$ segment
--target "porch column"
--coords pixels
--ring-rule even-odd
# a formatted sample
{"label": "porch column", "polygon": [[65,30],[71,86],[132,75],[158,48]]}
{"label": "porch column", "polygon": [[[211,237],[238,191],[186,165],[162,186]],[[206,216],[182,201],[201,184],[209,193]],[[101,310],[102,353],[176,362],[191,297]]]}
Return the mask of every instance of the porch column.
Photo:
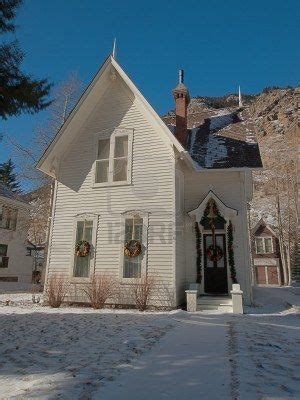
{"label": "porch column", "polygon": [[233,283],[231,292],[232,298],[233,313],[236,314],[243,314],[243,298],[242,296],[244,291],[240,290],[240,285],[238,284],[234,284]]}
{"label": "porch column", "polygon": [[190,312],[196,312],[197,310],[197,298],[198,290],[192,290],[190,289],[185,291],[186,295],[187,311]]}

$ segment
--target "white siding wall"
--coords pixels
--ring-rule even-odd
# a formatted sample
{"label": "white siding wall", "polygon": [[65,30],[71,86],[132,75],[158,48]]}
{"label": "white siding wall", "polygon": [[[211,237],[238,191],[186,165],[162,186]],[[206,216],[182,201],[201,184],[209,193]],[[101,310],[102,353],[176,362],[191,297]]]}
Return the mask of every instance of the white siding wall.
{"label": "white siding wall", "polygon": [[[27,238],[27,233],[28,227],[27,222],[28,214],[26,210],[19,208],[18,213],[17,225],[15,231],[0,228],[0,243],[8,245],[7,255],[9,258],[8,268],[0,268],[0,277],[18,277],[18,282],[26,283],[30,283],[31,281],[33,266],[33,262],[32,257],[26,256]],[[8,200],[5,204],[9,206],[11,205]],[[16,208],[15,203],[12,207]]]}
{"label": "white siding wall", "polygon": [[[165,142],[144,116],[127,89],[118,80],[113,83],[105,96],[105,100],[95,108],[73,142],[72,146],[60,164],[59,181],[57,185],[54,215],[48,273],[59,273],[71,277],[71,267],[74,255],[73,231],[74,227],[74,215],[85,212],[99,214],[99,222],[96,247],[96,271],[107,271],[114,272],[116,277],[119,273],[120,243],[123,239],[123,226],[121,226],[121,213],[127,210],[142,210],[149,212],[148,259],[148,273],[157,272],[162,279],[170,285],[174,284],[173,250],[174,246],[173,234],[174,216],[174,156],[173,151],[169,143]],[[119,127],[134,129],[132,176],[132,185],[122,186],[92,188],[93,180],[92,166],[95,158],[94,142],[94,135],[108,129],[112,130]]]}
{"label": "white siding wall", "polygon": [[[234,247],[235,263],[237,274],[237,278],[244,293],[244,298],[246,303],[250,303],[251,295],[251,279],[250,256],[248,236],[246,201],[245,194],[245,174],[242,172],[211,172],[195,173],[185,171],[185,210],[188,212],[196,208],[211,189],[228,207],[235,208],[238,212],[238,216],[233,218],[232,221],[234,228]],[[196,276],[196,250],[194,225],[190,217],[186,216],[185,241],[186,251],[186,279],[187,283],[195,282]],[[202,276],[203,274],[203,264],[202,266]]]}

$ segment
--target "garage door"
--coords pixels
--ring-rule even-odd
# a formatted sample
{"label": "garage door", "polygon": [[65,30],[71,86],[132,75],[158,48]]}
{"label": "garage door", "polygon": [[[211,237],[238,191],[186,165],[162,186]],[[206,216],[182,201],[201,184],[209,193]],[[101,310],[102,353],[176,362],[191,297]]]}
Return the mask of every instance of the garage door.
{"label": "garage door", "polygon": [[268,284],[275,284],[275,285],[279,284],[278,274],[277,269],[278,268],[274,266],[270,266],[268,267],[267,268],[268,280]]}
{"label": "garage door", "polygon": [[258,284],[262,284],[267,285],[265,284],[273,285],[277,285],[279,284],[279,280],[278,271],[276,266],[256,266],[256,283]]}
{"label": "garage door", "polygon": [[256,280],[257,284],[265,284],[267,283],[266,278],[265,267],[263,266],[257,266],[256,269]]}

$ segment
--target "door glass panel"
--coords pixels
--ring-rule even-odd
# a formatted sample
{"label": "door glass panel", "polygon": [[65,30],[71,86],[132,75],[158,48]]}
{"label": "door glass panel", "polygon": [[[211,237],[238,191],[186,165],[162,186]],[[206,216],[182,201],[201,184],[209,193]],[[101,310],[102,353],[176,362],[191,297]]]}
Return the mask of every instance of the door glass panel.
{"label": "door glass panel", "polygon": [[[207,250],[212,244],[212,236],[206,236],[206,252]],[[213,268],[214,266],[214,265],[213,261],[210,260],[208,256],[206,257],[207,259],[207,267],[209,268]]]}
{"label": "door glass panel", "polygon": [[216,242],[217,246],[218,246],[222,249],[223,255],[221,259],[217,262],[217,267],[222,268],[224,267],[224,255],[223,240],[223,236],[216,236]]}

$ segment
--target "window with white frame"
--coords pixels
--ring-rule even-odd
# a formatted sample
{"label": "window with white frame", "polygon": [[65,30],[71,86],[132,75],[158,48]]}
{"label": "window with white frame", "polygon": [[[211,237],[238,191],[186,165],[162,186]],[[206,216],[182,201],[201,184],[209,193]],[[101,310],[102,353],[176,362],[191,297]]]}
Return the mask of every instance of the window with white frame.
{"label": "window with white frame", "polygon": [[258,254],[262,254],[273,253],[273,242],[271,237],[258,237],[256,238],[255,239],[256,249],[256,253]]}
{"label": "window with white frame", "polygon": [[[121,243],[120,276],[121,279],[137,279],[142,277],[146,272],[147,267],[146,264],[147,259],[148,227],[149,213],[144,211],[132,211],[127,211],[122,214],[122,222],[124,231],[124,235]],[[125,246],[130,248],[132,243],[131,241],[138,241],[141,246],[141,252],[136,256],[130,257],[125,250]]]}
{"label": "window with white frame", "polygon": [[[124,245],[129,242],[133,240],[139,241],[142,245],[143,241],[143,218],[125,218],[125,226]],[[138,256],[134,257],[129,257],[124,254],[123,278],[140,278],[141,276],[142,252]]]}
{"label": "window with white frame", "polygon": [[[76,234],[75,245],[82,241],[86,241],[92,244],[93,238],[93,220],[78,220],[76,224]],[[73,277],[89,277],[91,253],[86,256],[81,257],[75,254],[74,259],[74,266]]]}
{"label": "window with white frame", "polygon": [[109,137],[100,138],[97,143],[97,157],[95,165],[95,184],[103,185],[108,184],[128,183],[130,181],[132,148],[132,131],[128,130],[119,130],[121,131],[116,131]]}
{"label": "window with white frame", "polygon": [[0,206],[0,228],[2,228],[12,230],[16,230],[17,218],[18,214],[18,210],[14,208],[5,205],[1,205],[3,206]]}

